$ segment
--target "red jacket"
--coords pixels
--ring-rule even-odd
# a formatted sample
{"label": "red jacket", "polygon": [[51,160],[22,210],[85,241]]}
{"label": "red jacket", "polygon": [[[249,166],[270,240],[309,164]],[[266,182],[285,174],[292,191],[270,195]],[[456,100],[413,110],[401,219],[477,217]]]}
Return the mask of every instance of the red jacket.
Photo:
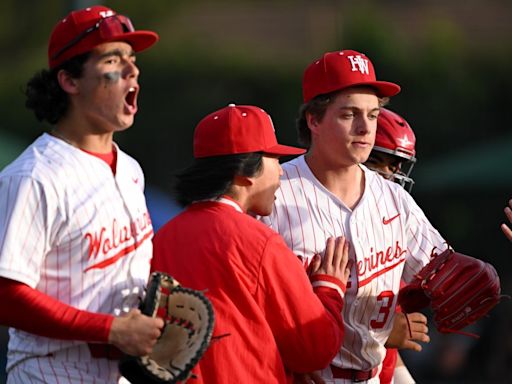
{"label": "red jacket", "polygon": [[194,371],[198,378],[194,383],[280,383],[291,382],[290,371],[309,372],[327,367],[338,351],[343,340],[343,324],[341,314],[343,301],[337,290],[325,287],[313,288],[298,258],[288,249],[280,236],[268,227],[241,211],[238,207],[219,202],[203,202],[193,204],[159,230],[154,239],[154,256],[151,269],[169,273],[184,286],[204,291],[213,304],[215,313],[215,325],[212,343]]}

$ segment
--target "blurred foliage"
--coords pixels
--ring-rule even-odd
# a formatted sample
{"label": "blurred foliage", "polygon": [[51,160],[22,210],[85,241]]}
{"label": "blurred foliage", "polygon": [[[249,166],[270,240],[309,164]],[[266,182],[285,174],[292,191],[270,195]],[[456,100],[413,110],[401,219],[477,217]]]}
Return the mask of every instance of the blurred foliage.
{"label": "blurred foliage", "polygon": [[[402,86],[402,92],[391,100],[390,108],[405,116],[417,134],[418,172],[436,159],[463,149],[477,148],[488,141],[511,140],[508,113],[512,99],[512,47],[510,43],[512,3],[504,0],[446,2],[438,0],[426,1],[333,1],[280,0],[276,1],[216,1],[114,0],[103,2],[122,13],[129,15],[137,28],[157,30],[162,39],[154,48],[137,56],[141,72],[140,108],[134,127],[115,138],[123,148],[141,162],[149,183],[166,189],[172,173],[189,163],[192,155],[192,135],[194,127],[203,116],[230,103],[259,105],[272,115],[280,141],[295,144],[294,120],[301,101],[301,80],[303,68],[326,51],[348,48],[364,52],[373,60],[379,79],[397,82]],[[504,219],[503,208],[512,194],[512,181],[508,176],[512,159],[508,161],[489,165],[488,172],[497,178],[509,178],[501,183],[473,183],[468,187],[459,184],[445,189],[434,189],[418,180],[413,194],[432,222],[457,250],[495,262],[503,280],[505,292],[512,293],[509,258],[512,249],[498,228]],[[46,66],[46,43],[53,25],[75,5],[86,1],[65,1],[3,0],[0,6],[0,42],[3,54],[0,58],[0,141],[2,132],[17,135],[25,141],[32,140],[44,129],[24,107],[23,86],[34,72]],[[491,364],[482,354],[481,363],[467,368],[465,378],[470,371],[474,382],[482,381]],[[512,346],[512,331],[500,322],[499,331]],[[498,361],[512,357],[512,348],[502,347]],[[439,165],[438,173],[451,166],[446,162]],[[512,377],[509,370],[500,377]],[[482,364],[484,369],[474,372]]]}

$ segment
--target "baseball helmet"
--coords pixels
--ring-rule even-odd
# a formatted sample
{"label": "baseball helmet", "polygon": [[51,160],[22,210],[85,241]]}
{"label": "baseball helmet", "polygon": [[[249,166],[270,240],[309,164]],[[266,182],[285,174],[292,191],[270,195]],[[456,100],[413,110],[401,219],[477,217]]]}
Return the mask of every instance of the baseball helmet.
{"label": "baseball helmet", "polygon": [[[415,147],[416,139],[413,131],[405,119],[389,109],[381,108],[377,122],[377,127],[375,143],[370,156],[369,168],[373,169],[380,173],[387,178],[392,180],[400,184],[410,192],[415,181],[409,176],[416,161],[416,154]],[[372,168],[372,164],[377,163],[376,159],[380,153],[392,156],[397,162],[396,171],[392,174],[386,174],[379,170]]]}

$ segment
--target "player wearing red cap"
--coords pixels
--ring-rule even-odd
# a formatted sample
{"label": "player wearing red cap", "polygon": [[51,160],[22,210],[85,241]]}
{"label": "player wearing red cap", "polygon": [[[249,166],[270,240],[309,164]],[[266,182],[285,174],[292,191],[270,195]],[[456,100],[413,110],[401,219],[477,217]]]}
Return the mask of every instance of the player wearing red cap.
{"label": "player wearing red cap", "polygon": [[56,24],[50,37],[48,51],[49,69],[38,73],[26,84],[27,107],[33,110],[37,118],[52,125],[51,131],[40,136],[12,163],[0,173],[0,289],[4,302],[0,323],[11,327],[7,361],[8,383],[117,383],[119,377],[116,360],[121,354],[114,346],[129,354],[144,355],[150,351],[160,333],[164,322],[141,315],[134,307],[149,274],[153,232],[143,193],[144,181],[140,165],[113,142],[113,133],[130,128],[133,123],[137,108],[139,70],[135,63],[135,53],[150,47],[158,40],[158,35],[149,31],[135,31],[129,18],[101,5],[72,12]]}
{"label": "player wearing red cap", "polygon": [[[289,247],[307,264],[314,255],[323,251],[325,238],[331,236],[345,236],[351,243],[349,257],[353,265],[348,282],[343,313],[345,329],[344,344],[329,367],[320,372],[325,383],[379,382],[378,374],[386,351],[385,347],[394,323],[396,302],[401,279],[408,281],[428,262],[434,248],[445,249],[445,242],[404,188],[380,176],[363,165],[374,145],[378,115],[386,99],[399,93],[400,87],[396,84],[377,80],[373,65],[367,55],[351,50],[326,53],[306,68],[303,79],[304,103],[300,110],[297,125],[300,142],[309,148],[308,153],[284,164],[281,185],[277,193],[273,213],[264,220],[282,235]],[[421,340],[426,330],[424,325],[412,338]]]}
{"label": "player wearing red cap", "polygon": [[319,256],[312,261],[309,280],[298,258],[288,249],[279,235],[247,213],[265,215],[270,214],[281,172],[278,156],[302,154],[304,150],[278,144],[270,116],[259,107],[231,105],[206,116],[197,126],[194,133],[194,163],[178,175],[175,189],[177,200],[187,208],[160,229],[155,236],[152,269],[169,273],[185,286],[205,291],[215,309],[215,327],[212,343],[195,369],[196,383],[283,383],[292,381],[291,371],[304,372],[325,367],[337,352],[343,339],[343,324],[341,316],[346,281],[348,277],[348,244],[343,237],[328,239],[322,263]]}

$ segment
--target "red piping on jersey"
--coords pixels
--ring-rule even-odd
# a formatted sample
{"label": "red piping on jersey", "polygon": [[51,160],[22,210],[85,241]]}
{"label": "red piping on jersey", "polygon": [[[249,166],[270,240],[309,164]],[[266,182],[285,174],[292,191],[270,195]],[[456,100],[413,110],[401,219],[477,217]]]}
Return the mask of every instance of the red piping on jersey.
{"label": "red piping on jersey", "polygon": [[148,238],[154,234],[152,230],[146,234],[142,239],[132,245],[128,246],[121,250],[115,255],[96,264],[91,265],[83,271],[86,272],[92,269],[103,269],[115,263],[121,258],[125,256],[136,249]]}
{"label": "red piping on jersey", "polygon": [[379,271],[365,279],[359,282],[359,287],[361,287],[369,283],[375,278],[383,274],[396,267],[400,264],[404,262],[405,262],[405,258],[401,260],[400,260],[396,263]]}

